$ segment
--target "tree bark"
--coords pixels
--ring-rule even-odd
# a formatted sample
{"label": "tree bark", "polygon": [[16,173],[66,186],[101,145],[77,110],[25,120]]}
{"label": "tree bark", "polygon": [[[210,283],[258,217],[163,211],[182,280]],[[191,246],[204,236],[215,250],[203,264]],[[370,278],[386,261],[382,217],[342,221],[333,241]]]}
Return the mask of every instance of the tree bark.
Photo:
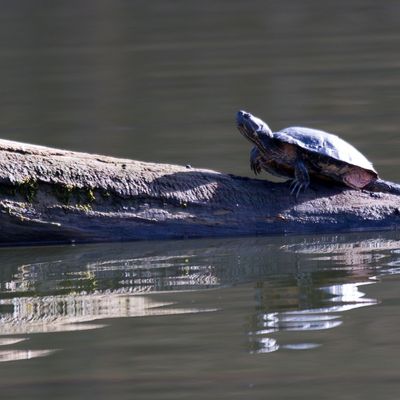
{"label": "tree bark", "polygon": [[313,182],[310,188],[297,199],[290,195],[288,184],[223,174],[212,170],[190,168],[174,165],[151,163],[55,149],[4,140],[0,140],[0,244],[33,244],[67,242],[88,242],[249,235],[384,230],[394,230],[400,226],[400,197],[396,195],[353,190],[342,187]]}

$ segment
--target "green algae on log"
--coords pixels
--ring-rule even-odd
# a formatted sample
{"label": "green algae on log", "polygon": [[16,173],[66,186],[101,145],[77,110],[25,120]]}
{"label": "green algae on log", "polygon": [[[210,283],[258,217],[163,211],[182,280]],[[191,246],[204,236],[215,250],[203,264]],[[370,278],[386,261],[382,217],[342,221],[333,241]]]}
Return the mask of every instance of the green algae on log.
{"label": "green algae on log", "polygon": [[285,183],[276,183],[225,174],[205,169],[188,168],[175,165],[151,163],[55,149],[10,141],[0,140],[0,245],[75,242],[118,241],[145,239],[164,239],[221,236],[357,231],[394,230],[400,226],[400,197],[395,195],[352,190],[342,187],[315,183],[297,199],[289,195],[289,185]]}

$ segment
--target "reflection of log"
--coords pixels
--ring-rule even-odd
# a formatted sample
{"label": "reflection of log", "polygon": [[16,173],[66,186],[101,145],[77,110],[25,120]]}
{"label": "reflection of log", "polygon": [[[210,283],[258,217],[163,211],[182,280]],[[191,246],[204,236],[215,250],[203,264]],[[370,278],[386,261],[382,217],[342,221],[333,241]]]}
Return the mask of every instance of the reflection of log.
{"label": "reflection of log", "polygon": [[8,141],[0,140],[0,243],[79,242],[94,241],[241,235],[350,231],[385,230],[396,229],[400,224],[400,199],[394,195],[363,192],[314,184],[306,193],[300,195],[297,201],[289,194],[288,185],[228,175],[209,170],[187,168],[173,165],[148,163],[54,149]]}
{"label": "reflection of log", "polygon": [[[400,247],[399,235],[395,232],[382,236],[374,232],[369,234],[333,235],[321,235],[302,238],[295,237],[214,239],[195,241],[175,241],[173,247],[169,241],[72,246],[45,247],[36,252],[30,248],[4,249],[0,252],[1,282],[6,290],[2,292],[1,334],[11,334],[89,329],[102,326],[87,323],[98,319],[155,315],[163,315],[214,310],[214,305],[207,308],[195,306],[191,303],[200,290],[211,288],[223,288],[246,283],[247,288],[254,286],[256,296],[265,312],[273,310],[273,319],[279,322],[279,329],[286,329],[288,320],[284,317],[286,309],[298,310],[302,316],[305,308],[320,306],[317,313],[306,320],[302,319],[297,323],[309,325],[312,318],[319,320],[320,327],[332,328],[331,319],[323,317],[323,309],[335,308],[335,313],[357,307],[375,304],[375,300],[361,296],[358,286],[367,282],[371,276],[384,274],[380,269],[385,266],[398,263],[398,254],[391,251]],[[174,292],[189,290],[190,306],[183,305],[181,295],[178,307],[171,306],[176,299]],[[262,318],[251,318],[254,333],[266,321]],[[331,296],[321,295],[321,288]],[[144,295],[158,293],[157,297]],[[341,292],[347,298],[340,298]],[[328,291],[333,287],[334,293]]]}

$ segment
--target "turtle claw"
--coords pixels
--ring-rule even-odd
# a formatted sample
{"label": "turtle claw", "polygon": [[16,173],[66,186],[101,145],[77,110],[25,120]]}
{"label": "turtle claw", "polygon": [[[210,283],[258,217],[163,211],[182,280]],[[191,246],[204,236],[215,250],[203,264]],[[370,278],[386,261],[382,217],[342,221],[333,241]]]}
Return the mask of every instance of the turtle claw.
{"label": "turtle claw", "polygon": [[293,179],[289,187],[290,190],[290,194],[295,196],[296,200],[297,199],[301,191],[307,189],[309,185],[309,182],[303,182],[296,179]]}
{"label": "turtle claw", "polygon": [[257,175],[261,173],[261,168],[260,163],[251,163],[251,168],[254,174]]}
{"label": "turtle claw", "polygon": [[302,160],[298,160],[296,163],[295,168],[295,176],[291,183],[289,188],[291,192],[290,191],[291,195],[295,195],[296,200],[297,199],[301,190],[305,190],[308,188],[310,181],[309,177],[308,172]]}

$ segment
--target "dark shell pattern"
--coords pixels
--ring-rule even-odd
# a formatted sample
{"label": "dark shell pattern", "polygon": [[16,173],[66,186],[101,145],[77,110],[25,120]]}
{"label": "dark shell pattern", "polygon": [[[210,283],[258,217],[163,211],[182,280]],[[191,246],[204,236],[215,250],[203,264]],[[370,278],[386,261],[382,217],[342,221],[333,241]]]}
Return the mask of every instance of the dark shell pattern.
{"label": "dark shell pattern", "polygon": [[369,160],[354,147],[337,136],[320,130],[301,127],[290,127],[273,133],[273,137],[281,141],[295,145],[307,151],[321,155],[327,156],[339,161],[365,169],[371,172],[377,176],[377,173]]}

